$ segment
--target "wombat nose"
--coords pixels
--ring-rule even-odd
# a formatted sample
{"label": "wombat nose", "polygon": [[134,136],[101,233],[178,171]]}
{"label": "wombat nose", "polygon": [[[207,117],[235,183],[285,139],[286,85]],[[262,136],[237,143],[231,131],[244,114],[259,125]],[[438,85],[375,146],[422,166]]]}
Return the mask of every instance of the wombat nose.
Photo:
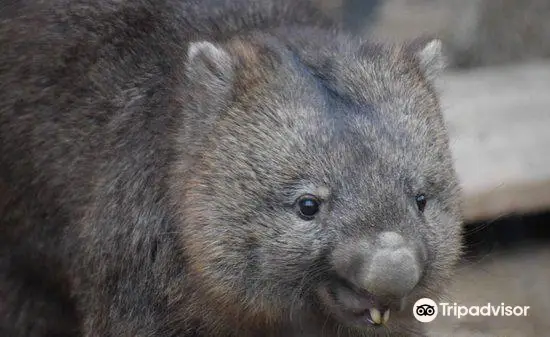
{"label": "wombat nose", "polygon": [[423,266],[420,248],[417,244],[413,244],[405,240],[400,234],[393,232],[385,232],[380,234],[375,243],[368,245],[368,249],[366,250],[367,245],[358,245],[359,251],[355,250],[356,261],[346,270],[348,271],[344,277],[359,289],[366,291],[379,300],[385,300],[392,301],[402,298],[411,292],[418,283],[422,274]]}
{"label": "wombat nose", "polygon": [[363,288],[376,297],[385,297],[400,298],[406,296],[417,284],[421,275],[421,270],[419,264],[412,251],[408,248],[400,247],[402,248],[390,249],[387,248],[378,250],[373,256],[371,261],[362,272],[362,276],[358,278]]}

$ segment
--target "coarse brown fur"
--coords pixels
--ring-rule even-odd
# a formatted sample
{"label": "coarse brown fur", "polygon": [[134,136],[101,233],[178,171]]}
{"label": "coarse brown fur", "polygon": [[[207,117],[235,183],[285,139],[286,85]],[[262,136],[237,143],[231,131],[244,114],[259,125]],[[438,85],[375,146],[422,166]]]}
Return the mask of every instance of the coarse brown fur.
{"label": "coarse brown fur", "polygon": [[[304,1],[145,1],[108,1],[58,0],[1,2],[0,37],[0,333],[15,337],[76,336],[96,337],[141,336],[361,336],[375,333],[402,335],[422,333],[408,309],[394,312],[386,328],[356,328],[336,317],[318,297],[318,290],[330,283],[334,270],[346,265],[350,247],[375,246],[381,232],[399,232],[422,272],[419,281],[407,297],[407,308],[420,296],[437,296],[450,276],[460,250],[460,223],[457,184],[443,119],[432,80],[441,66],[438,44],[421,42],[398,46],[372,45],[343,34]],[[317,194],[322,201],[318,217],[308,222],[297,216],[295,199],[304,193]],[[420,214],[414,200],[420,192],[429,198],[425,211]],[[369,249],[352,252],[368,258]]]}

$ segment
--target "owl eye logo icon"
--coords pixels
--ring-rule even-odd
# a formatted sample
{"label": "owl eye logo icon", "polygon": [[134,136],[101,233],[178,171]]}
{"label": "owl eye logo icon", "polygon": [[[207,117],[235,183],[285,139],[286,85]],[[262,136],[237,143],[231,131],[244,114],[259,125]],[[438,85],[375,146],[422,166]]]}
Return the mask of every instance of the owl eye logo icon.
{"label": "owl eye logo icon", "polygon": [[417,315],[422,316],[431,316],[435,313],[435,309],[434,306],[431,306],[427,304],[426,304],[416,307],[416,311]]}
{"label": "owl eye logo icon", "polygon": [[413,307],[413,314],[416,319],[421,322],[426,323],[433,321],[437,317],[438,313],[438,307],[436,303],[432,300],[428,298],[422,298],[415,303]]}

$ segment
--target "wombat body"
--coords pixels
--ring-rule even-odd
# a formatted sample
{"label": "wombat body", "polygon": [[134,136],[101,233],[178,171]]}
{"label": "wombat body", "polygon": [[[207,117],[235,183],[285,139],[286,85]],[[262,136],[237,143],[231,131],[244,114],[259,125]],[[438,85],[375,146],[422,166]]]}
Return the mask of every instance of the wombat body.
{"label": "wombat body", "polygon": [[303,1],[99,1],[18,1],[3,6],[0,27],[0,303],[0,335],[16,337],[77,336],[95,337],[142,336],[320,336],[411,335],[422,333],[409,310],[417,298],[437,296],[450,276],[460,250],[457,187],[445,127],[432,81],[441,65],[438,41],[417,41],[398,46],[372,45],[344,35]]}

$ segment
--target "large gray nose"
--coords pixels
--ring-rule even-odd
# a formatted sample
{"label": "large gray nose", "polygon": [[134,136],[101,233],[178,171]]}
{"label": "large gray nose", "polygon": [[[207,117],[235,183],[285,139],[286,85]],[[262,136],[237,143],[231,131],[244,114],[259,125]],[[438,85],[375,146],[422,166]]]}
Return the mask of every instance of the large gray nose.
{"label": "large gray nose", "polygon": [[420,251],[418,246],[406,242],[402,236],[394,232],[385,232],[380,235],[369,258],[358,271],[357,280],[360,286],[375,296],[400,298],[405,296],[412,291],[418,283],[422,273],[422,266],[419,260]]}
{"label": "large gray nose", "polygon": [[410,293],[418,283],[421,277],[423,269],[423,260],[420,247],[418,243],[405,240],[401,235],[395,232],[383,232],[373,241],[359,243],[348,250],[344,255],[350,258],[351,263],[340,260],[347,267],[340,270],[342,276],[359,289],[368,291],[372,295],[380,299],[399,299]]}

